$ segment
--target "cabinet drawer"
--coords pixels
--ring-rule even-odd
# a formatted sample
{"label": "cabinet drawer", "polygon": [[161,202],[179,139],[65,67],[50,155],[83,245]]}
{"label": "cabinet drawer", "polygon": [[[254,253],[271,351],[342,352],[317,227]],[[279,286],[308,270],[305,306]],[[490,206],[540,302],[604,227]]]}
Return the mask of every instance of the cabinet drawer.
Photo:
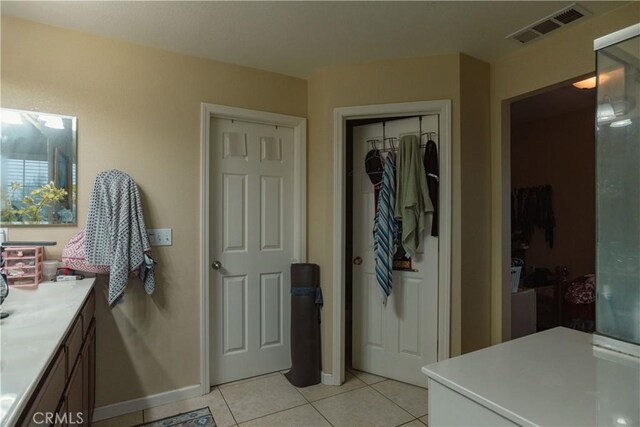
{"label": "cabinet drawer", "polygon": [[70,377],[65,394],[66,410],[67,419],[66,421],[69,426],[76,426],[84,424],[83,397],[84,366],[81,358],[79,362],[75,367]]}
{"label": "cabinet drawer", "polygon": [[82,310],[83,326],[83,336],[86,336],[88,330],[90,326],[92,318],[94,317],[95,311],[95,292],[96,291],[92,290]]}
{"label": "cabinet drawer", "polygon": [[68,365],[68,376],[70,376],[74,366],[76,360],[79,356],[83,340],[83,334],[82,319],[79,315],[75,321],[67,338],[65,345],[67,350]]}
{"label": "cabinet drawer", "polygon": [[63,398],[59,404],[59,406],[56,412],[56,416],[53,423],[54,427],[63,427],[67,424],[65,424],[67,409],[66,408],[66,399]]}
{"label": "cabinet drawer", "polygon": [[[27,414],[22,423],[23,426],[32,426],[46,424],[44,417],[48,414],[55,414],[63,395],[66,381],[66,366],[65,362],[66,356],[65,350],[63,347],[52,364],[52,368],[46,375],[46,379],[37,392],[36,397],[30,407],[26,412]],[[37,417],[34,421],[34,415]]]}

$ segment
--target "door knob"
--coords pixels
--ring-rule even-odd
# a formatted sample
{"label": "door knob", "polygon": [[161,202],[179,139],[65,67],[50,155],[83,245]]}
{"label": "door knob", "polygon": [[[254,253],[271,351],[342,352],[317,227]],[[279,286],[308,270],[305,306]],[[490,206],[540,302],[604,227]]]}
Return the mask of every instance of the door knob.
{"label": "door knob", "polygon": [[363,261],[361,257],[359,256],[358,256],[354,258],[353,263],[353,264],[357,265],[361,265]]}
{"label": "door knob", "polygon": [[212,263],[212,268],[215,270],[220,270],[222,267],[222,265],[220,261],[217,260]]}

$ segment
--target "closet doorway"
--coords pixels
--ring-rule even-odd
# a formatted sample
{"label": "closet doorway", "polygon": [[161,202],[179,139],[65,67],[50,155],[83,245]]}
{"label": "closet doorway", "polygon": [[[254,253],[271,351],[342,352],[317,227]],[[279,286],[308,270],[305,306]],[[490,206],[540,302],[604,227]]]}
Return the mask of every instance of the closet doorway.
{"label": "closet doorway", "polygon": [[[420,371],[421,367],[448,357],[449,349],[450,247],[451,186],[450,175],[449,101],[436,101],[425,103],[395,104],[396,108],[403,106],[405,110],[395,114],[387,106],[353,107],[367,109],[378,108],[382,110],[380,114],[346,114],[342,122],[344,159],[341,163],[344,176],[344,229],[342,255],[338,265],[344,275],[343,285],[333,293],[337,298],[336,308],[340,309],[340,322],[334,330],[344,347],[338,346],[338,365],[334,357],[334,372],[343,374],[346,367],[425,387],[426,379]],[[375,212],[375,195],[374,186],[365,169],[365,159],[375,146],[385,160],[391,151],[396,154],[400,138],[404,135],[421,133],[421,148],[426,145],[427,140],[433,140],[438,148],[440,173],[438,205],[441,220],[438,229],[438,236],[431,236],[432,214],[427,215],[420,245],[415,256],[401,262],[399,256],[393,272],[393,289],[385,304],[375,276],[373,225]],[[420,149],[420,165],[425,148]],[[333,381],[339,385],[343,378]]]}
{"label": "closet doorway", "polygon": [[[438,262],[438,238],[431,233],[434,214],[427,215],[420,245],[415,258],[396,256],[399,266],[394,266],[392,292],[384,305],[376,279],[373,230],[375,211],[375,189],[365,169],[366,158],[374,151],[384,164],[390,156],[396,156],[400,138],[404,135],[421,133],[421,146],[432,140],[437,146],[438,114],[405,118],[389,118],[369,124],[348,123],[348,129],[353,124],[352,143],[346,148],[353,151],[352,168],[346,176],[352,176],[352,219],[351,224],[352,248],[352,270],[351,281],[347,280],[347,288],[351,287],[351,292],[347,292],[347,308],[352,307],[352,351],[351,364],[354,369],[422,386],[425,382],[421,375],[416,375],[422,366],[437,362]],[[424,148],[420,150],[420,165],[423,163]]]}

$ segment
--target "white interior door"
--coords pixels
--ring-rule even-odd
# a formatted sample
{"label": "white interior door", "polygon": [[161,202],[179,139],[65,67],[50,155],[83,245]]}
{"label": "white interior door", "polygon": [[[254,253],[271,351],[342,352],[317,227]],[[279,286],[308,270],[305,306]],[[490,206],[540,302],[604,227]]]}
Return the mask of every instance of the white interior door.
{"label": "white interior door", "polygon": [[[375,270],[373,230],[375,208],[374,188],[365,171],[365,155],[372,147],[366,140],[384,136],[382,123],[354,127],[353,169],[354,173],[353,190],[353,256],[362,258],[362,264],[353,266],[353,347],[352,364],[355,369],[426,387],[426,378],[420,371],[420,367],[437,361],[438,319],[438,238],[430,236],[431,214],[427,220],[427,226],[417,256],[412,259],[414,271],[394,271],[392,293],[384,306],[375,278]],[[386,122],[386,136],[400,137],[403,133],[414,133],[419,131],[419,123],[417,118]],[[423,116],[422,131],[438,131],[437,116]]]}
{"label": "white interior door", "polygon": [[293,246],[293,129],[279,126],[211,118],[210,243],[211,264],[210,275],[210,304],[211,385],[218,384],[284,369],[290,367],[290,268]]}

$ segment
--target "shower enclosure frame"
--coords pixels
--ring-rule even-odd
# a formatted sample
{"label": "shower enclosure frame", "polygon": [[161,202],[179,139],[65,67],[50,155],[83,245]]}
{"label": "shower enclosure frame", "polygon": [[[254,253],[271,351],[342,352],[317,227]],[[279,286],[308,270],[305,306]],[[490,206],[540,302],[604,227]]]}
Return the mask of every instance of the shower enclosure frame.
{"label": "shower enclosure frame", "polygon": [[[604,310],[604,305],[615,305],[613,297],[615,286],[609,286],[606,290],[600,276],[596,283],[598,297],[596,301],[596,331],[593,336],[594,345],[630,355],[636,357],[640,357],[640,330],[631,339],[624,327],[612,326],[600,317]],[[594,50],[597,54],[602,50],[635,38],[640,36],[640,23],[631,26],[599,38],[594,41]],[[622,318],[625,326],[628,320],[627,316],[615,307],[609,307],[609,317],[613,317],[614,323]],[[609,142],[599,127],[596,136],[596,146]],[[600,246],[601,240],[598,234],[598,242],[596,246],[596,258],[604,257],[606,251]],[[597,184],[600,188],[602,176],[601,166],[597,163]],[[596,125],[604,128],[603,117],[596,112]],[[598,78],[598,90],[600,91],[600,80],[601,65],[598,60],[596,71]],[[634,311],[632,303],[632,315],[629,319],[633,320],[633,314],[638,310],[640,315],[640,300],[637,307]],[[599,235],[601,224],[599,211],[596,219]],[[599,188],[596,192],[596,201],[601,197]],[[626,85],[624,94],[626,99],[629,91]],[[600,92],[598,96],[598,107],[600,107]],[[615,277],[615,267],[610,275]],[[596,273],[602,265],[597,261],[598,268]],[[640,275],[638,275],[638,284],[640,287]],[[632,117],[637,120],[637,114]],[[636,104],[640,99],[635,99]],[[607,247],[611,253],[611,247]],[[633,233],[633,222],[631,228]],[[629,124],[633,122],[629,119]],[[639,126],[636,122],[634,126]],[[632,320],[631,329],[634,322]]]}

